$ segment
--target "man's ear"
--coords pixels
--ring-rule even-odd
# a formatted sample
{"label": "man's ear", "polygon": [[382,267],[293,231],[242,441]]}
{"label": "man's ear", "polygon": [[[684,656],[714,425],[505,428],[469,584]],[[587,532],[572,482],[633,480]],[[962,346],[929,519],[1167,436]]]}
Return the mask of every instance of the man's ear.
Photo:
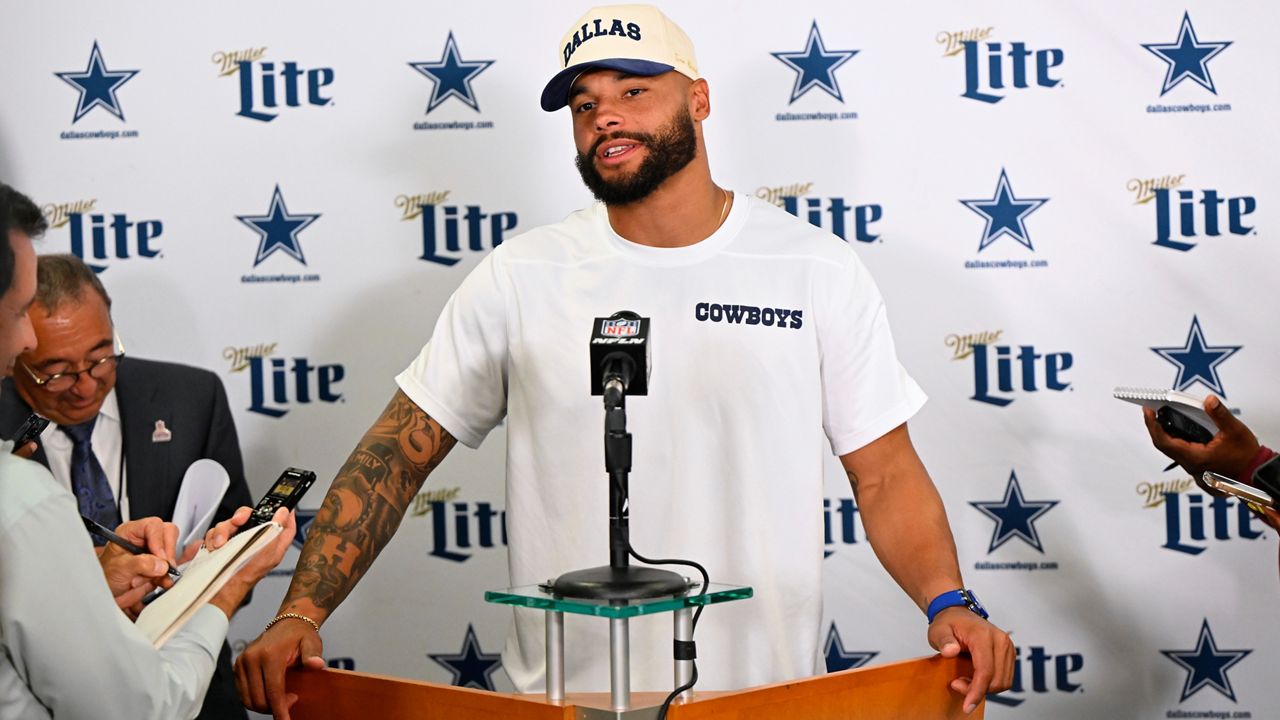
{"label": "man's ear", "polygon": [[699,79],[692,82],[689,87],[688,104],[690,116],[696,123],[706,119],[710,115],[711,109],[709,87],[705,79]]}

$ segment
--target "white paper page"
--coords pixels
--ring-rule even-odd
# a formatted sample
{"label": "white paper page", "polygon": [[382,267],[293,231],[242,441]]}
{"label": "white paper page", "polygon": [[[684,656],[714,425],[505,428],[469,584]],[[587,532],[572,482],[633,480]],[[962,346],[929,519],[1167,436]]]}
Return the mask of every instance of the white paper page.
{"label": "white paper page", "polygon": [[1115,398],[1156,410],[1165,405],[1169,405],[1190,418],[1215,435],[1218,431],[1217,425],[1203,409],[1204,398],[1197,397],[1188,393],[1170,389],[1127,387],[1118,387],[1112,392]]}
{"label": "white paper page", "polygon": [[185,473],[172,517],[179,530],[179,551],[203,536],[210,526],[213,517],[230,483],[229,475],[219,463],[211,459],[200,459],[191,464]]}

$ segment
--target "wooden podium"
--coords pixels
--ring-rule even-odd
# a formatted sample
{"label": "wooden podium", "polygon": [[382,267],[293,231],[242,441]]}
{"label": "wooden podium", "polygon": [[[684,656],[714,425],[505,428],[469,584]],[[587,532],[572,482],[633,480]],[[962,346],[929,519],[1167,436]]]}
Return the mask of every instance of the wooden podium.
{"label": "wooden podium", "polygon": [[[962,713],[963,697],[948,688],[952,678],[973,673],[968,658],[946,659],[935,656],[821,675],[797,681],[726,692],[695,692],[691,701],[670,706],[668,720],[883,720],[983,718],[985,702],[969,717]],[[610,694],[570,694],[563,702],[549,702],[540,694],[519,695],[483,691],[346,671],[292,669],[287,676],[287,688],[300,696],[290,715],[297,720],[347,720],[352,717],[385,720],[590,720],[594,718],[652,718],[665,693],[635,693],[635,709],[619,714],[610,710]]]}

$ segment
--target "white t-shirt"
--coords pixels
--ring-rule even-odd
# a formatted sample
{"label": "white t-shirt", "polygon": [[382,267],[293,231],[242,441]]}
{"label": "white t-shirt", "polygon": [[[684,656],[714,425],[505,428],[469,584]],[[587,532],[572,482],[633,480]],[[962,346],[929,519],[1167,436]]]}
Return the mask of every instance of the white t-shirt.
{"label": "white t-shirt", "polygon": [[[474,448],[507,416],[507,522],[511,584],[540,584],[565,572],[608,564],[608,493],[603,454],[602,399],[591,396],[588,342],[594,319],[628,309],[651,319],[649,395],[627,401],[628,427],[634,438],[630,507],[632,545],[642,556],[692,558],[707,567],[713,582],[751,585],[755,598],[707,608],[697,626],[699,689],[731,689],[804,677],[819,672],[824,431],[831,450],[839,456],[862,447],[910,418],[926,398],[897,360],[881,296],[864,266],[845,242],[761,201],[739,194],[724,225],[706,240],[684,248],[660,249],[631,243],[614,233],[601,203],[512,239],[488,254],[446,304],[429,343],[396,381],[404,393],[462,443]],[[607,620],[566,616],[566,682],[569,692],[609,689]],[[631,620],[632,689],[669,690],[672,685],[672,625],[669,615]],[[543,684],[544,630],[541,611],[520,610],[502,657],[518,691],[539,692]]]}

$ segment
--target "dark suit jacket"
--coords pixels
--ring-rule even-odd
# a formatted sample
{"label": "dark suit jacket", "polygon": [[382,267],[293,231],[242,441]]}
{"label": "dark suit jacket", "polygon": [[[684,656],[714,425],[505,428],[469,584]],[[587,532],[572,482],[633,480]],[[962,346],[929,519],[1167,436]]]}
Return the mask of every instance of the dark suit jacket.
{"label": "dark suit jacket", "polygon": [[[222,383],[214,373],[189,366],[124,357],[117,368],[116,395],[120,411],[130,513],[133,518],[157,516],[165,520],[171,519],[183,476],[190,464],[201,458],[211,458],[226,468],[231,481],[213,521],[225,520],[239,506],[252,505],[233,419]],[[235,690],[228,646],[224,643],[199,720],[248,718]],[[32,411],[14,389],[12,380],[6,377],[0,390],[0,431],[7,439]],[[151,442],[156,420],[162,420],[172,436],[170,442]],[[31,459],[49,465],[42,445]]]}

